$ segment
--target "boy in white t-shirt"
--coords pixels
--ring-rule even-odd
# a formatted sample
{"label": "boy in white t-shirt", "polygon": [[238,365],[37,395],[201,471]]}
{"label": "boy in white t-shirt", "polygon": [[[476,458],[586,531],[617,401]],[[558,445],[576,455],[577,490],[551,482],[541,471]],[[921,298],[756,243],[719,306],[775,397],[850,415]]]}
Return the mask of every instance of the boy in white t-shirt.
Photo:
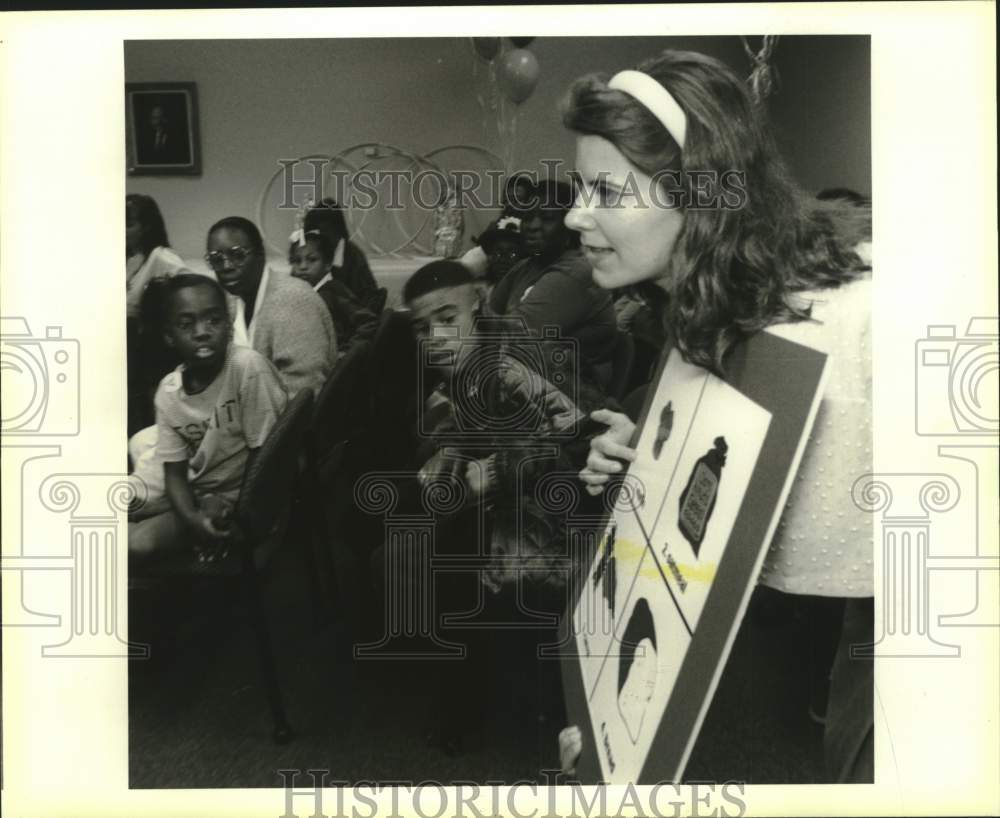
{"label": "boy in white t-shirt", "polygon": [[231,329],[224,293],[218,283],[203,276],[180,274],[169,281],[164,296],[164,339],[180,356],[183,363],[161,380],[155,397],[158,459],[163,462],[164,487],[162,496],[149,496],[148,487],[137,486],[137,497],[146,499],[130,510],[129,547],[131,555],[146,555],[190,544],[204,554],[214,553],[230,536],[229,521],[248,464],[263,443],[287,403],[287,393],[274,366],[257,351],[230,344]]}

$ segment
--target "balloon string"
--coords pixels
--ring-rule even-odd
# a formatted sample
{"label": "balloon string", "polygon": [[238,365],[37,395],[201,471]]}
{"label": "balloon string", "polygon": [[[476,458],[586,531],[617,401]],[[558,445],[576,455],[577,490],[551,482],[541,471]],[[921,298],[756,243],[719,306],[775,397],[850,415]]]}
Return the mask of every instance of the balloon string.
{"label": "balloon string", "polygon": [[778,40],[778,35],[766,35],[763,39],[762,47],[759,52],[754,52],[749,45],[746,37],[741,37],[743,48],[753,67],[747,81],[756,100],[761,103],[777,89],[779,79],[775,68],[769,63]]}
{"label": "balloon string", "polygon": [[517,128],[520,111],[520,106],[515,106],[512,114],[510,138],[510,145],[507,166],[508,175],[513,174],[514,160],[516,150]]}
{"label": "balloon string", "polygon": [[481,137],[485,142],[487,129],[486,108],[486,102],[482,90],[482,79],[480,71],[479,60],[474,43],[470,38],[474,71],[474,87],[477,99],[481,112]]}

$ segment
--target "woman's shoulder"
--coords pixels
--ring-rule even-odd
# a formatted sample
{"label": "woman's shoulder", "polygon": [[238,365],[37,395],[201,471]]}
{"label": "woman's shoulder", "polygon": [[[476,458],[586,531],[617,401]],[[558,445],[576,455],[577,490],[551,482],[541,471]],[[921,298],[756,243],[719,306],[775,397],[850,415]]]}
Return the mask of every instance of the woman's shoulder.
{"label": "woman's shoulder", "polygon": [[840,341],[869,333],[872,308],[872,284],[871,273],[869,272],[858,278],[834,288],[799,292],[794,295],[796,304],[809,309],[810,320],[777,324],[769,327],[768,331],[791,340],[811,342],[836,339]]}

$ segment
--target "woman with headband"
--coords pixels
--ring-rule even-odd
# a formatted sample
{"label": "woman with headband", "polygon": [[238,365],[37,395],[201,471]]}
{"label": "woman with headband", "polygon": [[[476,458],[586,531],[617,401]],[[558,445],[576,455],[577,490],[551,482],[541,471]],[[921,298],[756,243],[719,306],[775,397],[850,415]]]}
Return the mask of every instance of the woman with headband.
{"label": "woman with headband", "polygon": [[[843,635],[835,664],[824,742],[831,778],[842,781],[872,781],[872,662],[847,659],[849,644],[872,642],[872,520],[851,503],[853,480],[871,471],[870,275],[856,248],[870,238],[870,211],[844,203],[817,201],[797,188],[778,153],[763,111],[739,76],[721,62],[699,53],[669,51],[608,79],[592,75],[576,81],[570,92],[563,122],[577,135],[578,197],[565,223],[578,232],[596,282],[607,289],[634,287],[658,307],[669,341],[689,361],[719,373],[732,346],[763,328],[830,353],[830,379],[786,509],[765,562],[760,582],[785,593],[848,598]],[[592,415],[610,428],[594,440],[582,479],[594,495],[636,455],[628,446],[635,424],[624,414],[603,410]],[[572,758],[577,733],[564,735],[563,759]]]}

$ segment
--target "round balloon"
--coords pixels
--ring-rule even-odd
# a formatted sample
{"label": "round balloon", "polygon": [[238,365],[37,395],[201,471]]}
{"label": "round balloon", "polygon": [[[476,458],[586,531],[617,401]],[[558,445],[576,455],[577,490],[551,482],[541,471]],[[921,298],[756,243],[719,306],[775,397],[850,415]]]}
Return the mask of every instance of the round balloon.
{"label": "round balloon", "polygon": [[523,48],[531,44],[536,38],[534,37],[511,37],[510,40],[517,48]]}
{"label": "round balloon", "polygon": [[532,53],[523,49],[513,49],[505,54],[500,62],[498,73],[498,79],[501,89],[507,98],[518,105],[529,97],[537,84],[539,73],[539,63]]}
{"label": "round balloon", "polygon": [[499,51],[501,45],[501,41],[499,37],[472,37],[474,47],[478,55],[487,61],[492,60]]}

